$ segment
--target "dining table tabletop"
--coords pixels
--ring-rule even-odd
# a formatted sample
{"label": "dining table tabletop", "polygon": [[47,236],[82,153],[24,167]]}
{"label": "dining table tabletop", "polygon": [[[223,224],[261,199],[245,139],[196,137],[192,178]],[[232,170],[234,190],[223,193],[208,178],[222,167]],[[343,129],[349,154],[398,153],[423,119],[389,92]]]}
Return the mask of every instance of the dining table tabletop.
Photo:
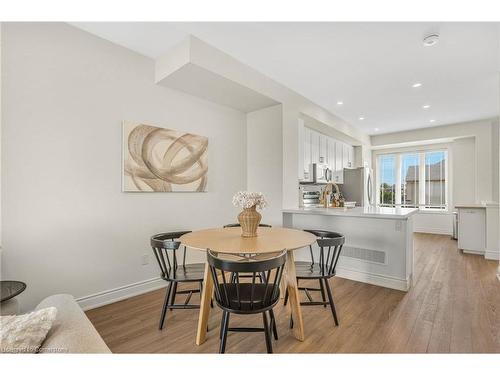
{"label": "dining table tabletop", "polygon": [[[283,280],[282,297],[285,287],[288,292],[291,312],[294,322],[293,331],[295,338],[301,341],[305,340],[303,321],[299,297],[295,268],[294,251],[309,246],[317,240],[313,234],[301,230],[279,227],[259,227],[255,237],[242,237],[242,231],[240,227],[229,227],[227,228],[217,228],[194,231],[179,237],[181,244],[187,247],[204,251],[211,250],[218,253],[240,255],[245,256],[287,251],[287,257]],[[200,308],[196,338],[196,344],[200,345],[205,342],[210,312],[210,303],[212,299],[214,288],[214,283],[210,274],[208,263],[205,263],[204,280],[204,286],[201,296]]]}

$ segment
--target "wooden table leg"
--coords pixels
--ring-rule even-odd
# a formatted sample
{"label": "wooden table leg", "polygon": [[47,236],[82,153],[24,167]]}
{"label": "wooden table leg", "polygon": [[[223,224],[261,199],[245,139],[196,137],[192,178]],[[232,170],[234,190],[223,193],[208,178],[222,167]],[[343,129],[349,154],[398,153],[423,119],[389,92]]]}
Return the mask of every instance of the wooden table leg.
{"label": "wooden table leg", "polygon": [[196,339],[196,345],[202,345],[206,340],[206,336],[208,324],[208,320],[211,308],[210,303],[212,298],[214,286],[208,262],[205,265],[203,290],[201,296],[199,316],[197,332]]}
{"label": "wooden table leg", "polygon": [[294,323],[294,335],[297,340],[302,341],[305,339],[304,332],[303,320],[300,303],[298,286],[297,284],[295,267],[294,254],[292,250],[287,253],[286,268],[286,279],[289,296],[288,299],[291,310]]}

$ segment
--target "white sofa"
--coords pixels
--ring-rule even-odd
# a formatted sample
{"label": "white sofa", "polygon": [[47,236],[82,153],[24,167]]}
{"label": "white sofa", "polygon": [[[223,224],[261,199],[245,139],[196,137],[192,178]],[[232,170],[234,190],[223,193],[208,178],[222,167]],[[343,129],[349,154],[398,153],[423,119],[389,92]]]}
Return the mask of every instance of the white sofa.
{"label": "white sofa", "polygon": [[57,317],[52,327],[42,345],[40,353],[112,353],[83,311],[72,296],[67,294],[59,294],[45,298],[36,308],[36,310],[52,306],[57,308]]}

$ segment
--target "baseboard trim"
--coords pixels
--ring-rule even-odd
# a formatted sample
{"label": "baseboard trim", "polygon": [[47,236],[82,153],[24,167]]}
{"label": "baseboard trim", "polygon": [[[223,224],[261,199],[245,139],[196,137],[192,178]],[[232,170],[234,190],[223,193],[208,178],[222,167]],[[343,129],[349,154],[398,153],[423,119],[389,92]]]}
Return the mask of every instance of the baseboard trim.
{"label": "baseboard trim", "polygon": [[123,286],[82,297],[76,299],[80,306],[85,311],[106,305],[155,290],[166,287],[165,281],[158,277],[151,279],[142,281]]}
{"label": "baseboard trim", "polygon": [[490,251],[486,250],[484,254],[485,259],[492,260],[500,260],[500,255],[498,251]]}
{"label": "baseboard trim", "polygon": [[437,234],[442,235],[447,235],[452,236],[452,232],[445,230],[433,228],[414,228],[414,232],[417,233]]}
{"label": "baseboard trim", "polygon": [[409,290],[411,285],[411,279],[407,280],[389,277],[371,273],[360,272],[355,270],[350,269],[342,268],[338,265],[336,272],[336,276],[343,278],[388,288],[393,289],[400,290],[405,292]]}

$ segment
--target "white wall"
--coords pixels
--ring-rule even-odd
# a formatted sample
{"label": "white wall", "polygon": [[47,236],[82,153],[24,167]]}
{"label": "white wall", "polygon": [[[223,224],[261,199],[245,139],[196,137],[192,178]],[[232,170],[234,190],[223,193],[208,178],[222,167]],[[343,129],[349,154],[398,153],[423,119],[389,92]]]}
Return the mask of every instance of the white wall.
{"label": "white wall", "polygon": [[[283,207],[298,207],[298,180],[297,176],[298,156],[298,131],[297,120],[301,115],[305,115],[325,125],[330,127],[361,144],[370,146],[370,139],[367,134],[297,93],[278,83],[252,68],[240,62],[223,52],[211,46],[197,38],[191,36],[184,43],[189,44],[189,59],[185,63],[193,64],[240,85],[248,88],[282,104],[283,166]],[[160,63],[162,69],[156,79],[162,79],[162,75],[167,74],[164,63]],[[171,51],[165,55],[169,56],[176,51]],[[158,59],[163,60],[165,56]]]}
{"label": "white wall", "polygon": [[[2,151],[1,147],[2,131],[2,75],[2,43],[3,45],[2,38],[2,22],[0,22],[0,197],[1,195],[1,159]],[[1,273],[2,255],[2,250],[1,246],[2,242],[2,236],[1,223],[2,219],[1,210],[1,199],[0,201],[0,271]]]}
{"label": "white wall", "polygon": [[[500,117],[498,118],[497,119],[497,128],[496,132],[497,132],[495,136],[496,138],[497,145],[500,145],[500,135],[498,129],[498,124],[500,121]],[[500,282],[500,261],[497,270],[497,277]],[[500,179],[500,160],[498,160],[499,165],[497,168],[497,175]],[[499,88],[500,91],[500,65],[498,68]],[[500,227],[497,226],[497,229],[500,233]],[[499,49],[499,62],[500,60],[500,47]],[[497,183],[500,183],[499,179],[497,177]],[[499,31],[499,35],[500,37],[500,29]],[[500,188],[497,188],[497,190],[500,190]],[[499,224],[500,222],[500,217],[499,219]],[[499,37],[499,42],[500,42],[500,38]],[[499,200],[500,202],[500,198],[499,196]],[[500,101],[500,96],[499,99]],[[500,248],[499,251],[500,253]]]}
{"label": "white wall", "polygon": [[[20,297],[24,309],[29,309],[47,295],[64,292],[80,297],[157,277],[157,267],[152,258],[148,266],[141,266],[141,255],[151,253],[149,238],[152,234],[164,231],[212,227],[235,221],[238,210],[231,205],[231,198],[234,192],[245,188],[245,115],[241,113],[154,84],[154,61],[65,24],[43,23],[4,23],[2,67],[3,110],[2,169],[3,252],[2,279],[14,279],[26,281],[29,287]],[[121,124],[122,120],[139,121],[209,136],[209,180],[207,193],[121,193]]]}
{"label": "white wall", "polygon": [[475,137],[475,187],[474,195],[466,198],[472,202],[467,201],[463,202],[456,201],[455,204],[460,203],[469,203],[493,200],[493,191],[498,188],[498,180],[494,180],[492,170],[493,170],[492,151],[492,128],[498,119],[483,120],[442,126],[420,129],[409,131],[372,136],[371,139],[372,146],[377,147],[395,145],[395,146],[411,142],[419,142],[422,144],[426,142],[441,139],[456,139],[466,137]]}
{"label": "white wall", "polygon": [[247,114],[247,126],[246,130],[247,148],[247,190],[252,191],[263,192],[268,203],[268,207],[261,211],[263,217],[262,222],[273,225],[282,225],[282,183],[283,169],[282,136],[282,109],[281,104],[256,111]]}
{"label": "white wall", "polygon": [[[497,142],[497,145],[500,145],[500,135],[498,129],[498,124],[500,121],[500,117],[498,118],[497,119],[497,126],[494,143],[495,142]],[[499,165],[498,164],[497,169],[496,176],[500,178],[500,160],[497,160]],[[497,277],[500,282],[500,261],[497,270]],[[499,81],[498,80],[499,87],[499,91],[500,89],[500,64],[498,67],[498,75]],[[499,31],[499,48],[500,46],[500,29]],[[499,62],[500,60],[500,48],[498,49],[499,53]],[[497,229],[500,233],[500,227],[497,226]],[[497,178],[497,183],[499,183],[500,184],[499,178]],[[500,190],[500,188],[497,188],[497,191]],[[500,202],[500,197],[498,199]],[[500,217],[499,219],[499,224],[500,222]],[[500,101],[500,96],[499,99]],[[500,248],[499,251],[500,253]]]}
{"label": "white wall", "polygon": [[452,144],[451,147],[453,162],[453,187],[452,204],[469,203],[473,203],[476,198],[476,183],[477,179],[476,160],[476,141],[475,137],[468,137],[455,140]]}
{"label": "white wall", "polygon": [[453,231],[453,216],[451,212],[438,213],[424,212],[420,212],[414,216],[414,232],[421,233],[428,233],[437,234],[452,235]]}
{"label": "white wall", "polygon": [[[454,161],[453,143],[436,143],[436,144],[416,146],[391,148],[379,150],[374,150],[372,158],[375,177],[375,181],[378,181],[377,159],[379,155],[387,153],[400,153],[420,151],[445,150],[448,152],[448,169],[453,172],[448,174],[449,183],[448,186],[448,202],[450,209],[446,211],[441,212],[423,211],[413,216],[414,231],[422,233],[447,234],[452,235],[453,216],[452,212],[454,192],[455,174],[456,165]],[[470,156],[474,159],[474,148],[472,148],[472,153],[468,155],[464,154],[464,158]],[[464,168],[460,173],[466,174],[471,172]],[[474,187],[474,180],[472,179],[471,187]],[[460,150],[463,152],[467,151],[465,147]]]}
{"label": "white wall", "polygon": [[[452,234],[452,217],[451,212],[455,204],[478,203],[482,201],[498,201],[498,140],[498,135],[498,122],[494,119],[490,119],[472,122],[435,127],[395,133],[372,136],[371,140],[374,147],[383,149],[373,151],[375,169],[375,156],[381,152],[388,152],[392,150],[421,149],[426,142],[433,143],[437,140],[447,140],[446,145],[432,144],[428,148],[445,147],[449,150],[450,161],[449,168],[452,173],[448,176],[450,180],[449,197],[450,212],[444,213],[433,213],[427,212],[416,215],[414,221],[415,231],[420,232],[448,234]],[[401,146],[414,144],[406,148]]]}
{"label": "white wall", "polygon": [[499,177],[500,179],[499,172],[500,154],[499,149],[500,145],[499,138],[500,140],[499,123],[498,118],[492,125],[492,173],[493,183],[492,200],[496,202],[500,202],[499,185]]}

